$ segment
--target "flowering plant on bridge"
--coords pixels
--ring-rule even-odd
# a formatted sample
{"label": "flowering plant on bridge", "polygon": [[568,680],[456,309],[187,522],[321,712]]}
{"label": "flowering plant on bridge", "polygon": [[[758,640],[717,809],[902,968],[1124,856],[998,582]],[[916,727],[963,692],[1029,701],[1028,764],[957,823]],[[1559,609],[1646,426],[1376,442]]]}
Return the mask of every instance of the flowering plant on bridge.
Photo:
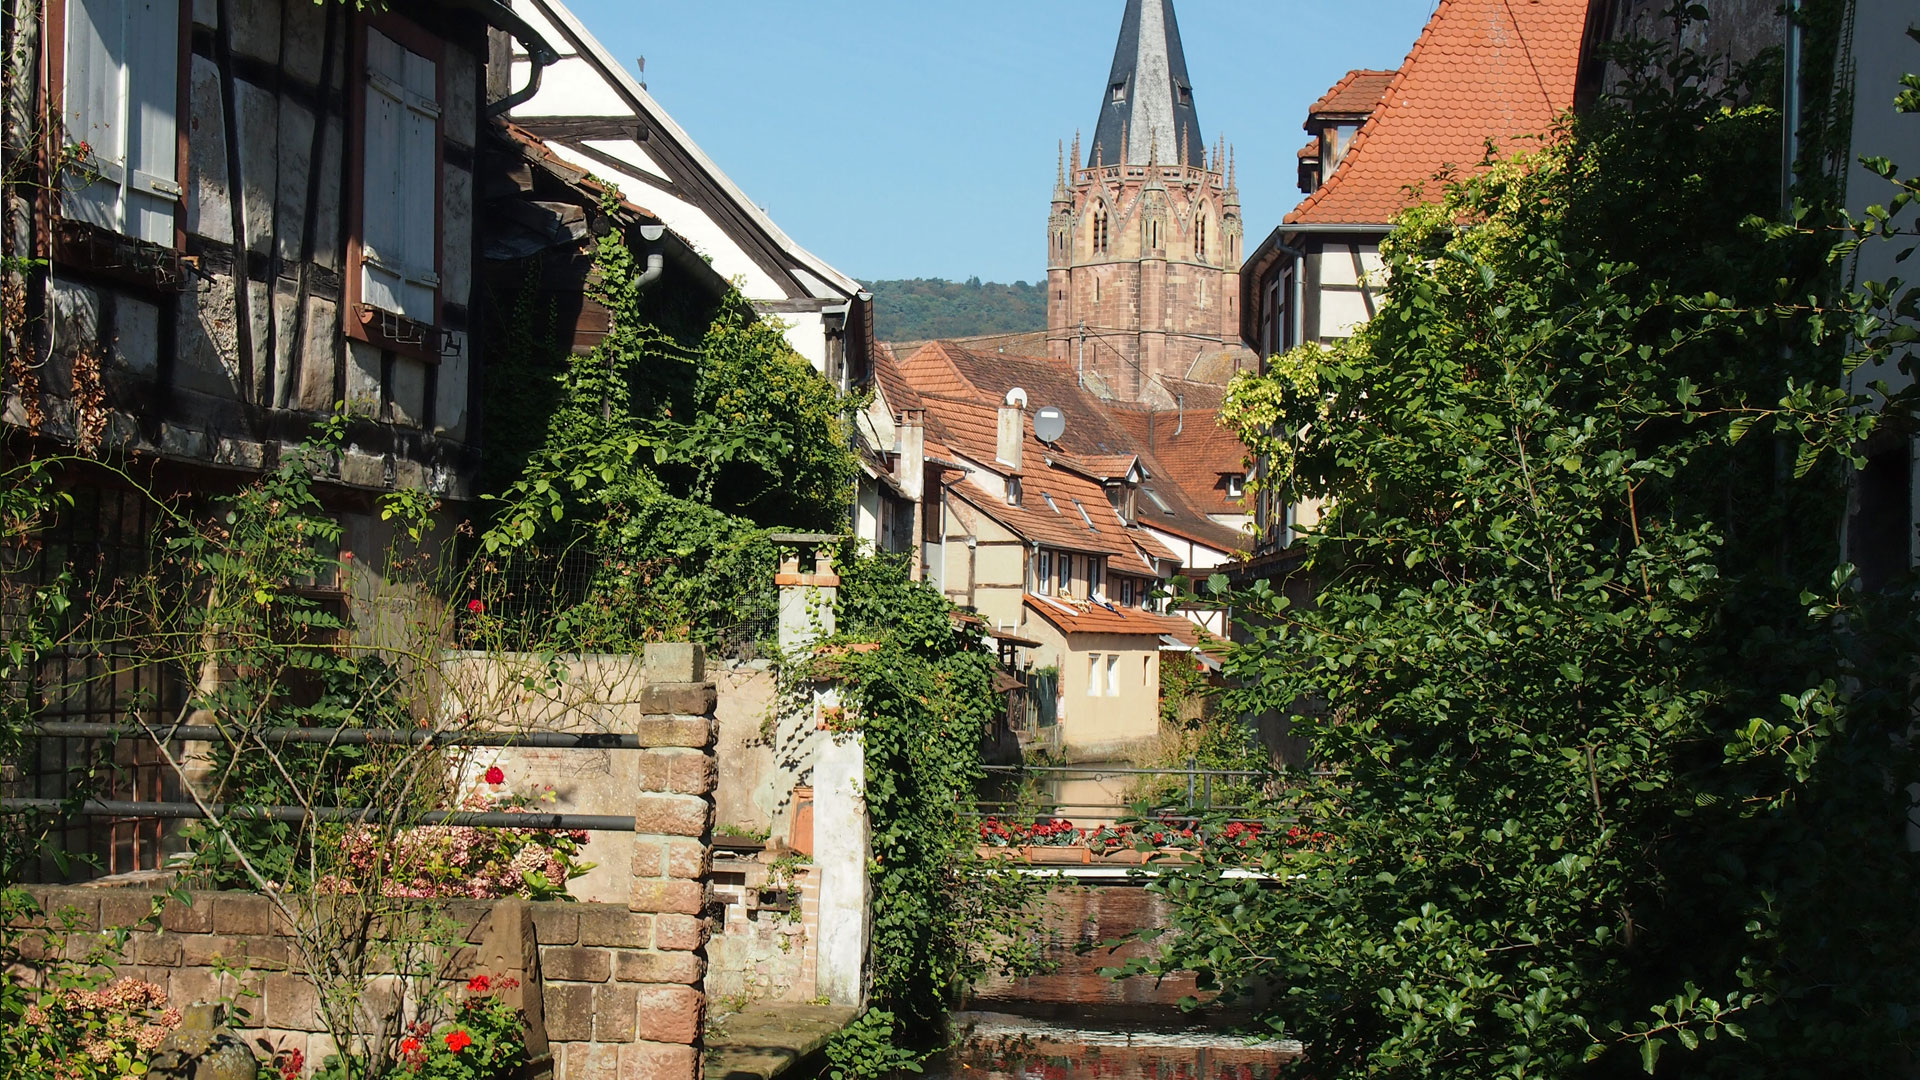
{"label": "flowering plant on bridge", "polygon": [[[389,863],[380,878],[384,895],[415,898],[462,897],[483,899],[516,896],[534,900],[570,900],[565,885],[597,865],[577,858],[590,837],[584,830],[548,830],[459,826],[424,826],[403,830],[388,843],[375,830],[357,826],[344,831],[341,847],[346,874],[330,874],[320,879],[321,892],[350,892],[382,859]],[[462,808],[478,812],[534,813],[540,805],[557,801],[551,786],[535,794],[477,790],[465,800]],[[487,787],[504,785],[505,776],[497,767],[487,770]]]}
{"label": "flowering plant on bridge", "polygon": [[1083,831],[1075,827],[1071,821],[1057,818],[1031,824],[1003,821],[995,817],[987,817],[980,826],[981,843],[995,847],[1041,846],[1069,846],[1082,842]]}

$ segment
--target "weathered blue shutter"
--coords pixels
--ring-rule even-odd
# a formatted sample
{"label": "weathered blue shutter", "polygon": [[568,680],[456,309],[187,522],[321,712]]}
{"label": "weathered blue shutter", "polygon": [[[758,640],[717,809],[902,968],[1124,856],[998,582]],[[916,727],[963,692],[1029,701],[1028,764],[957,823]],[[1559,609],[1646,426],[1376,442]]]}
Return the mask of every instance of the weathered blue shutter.
{"label": "weathered blue shutter", "polygon": [[368,69],[362,243],[363,247],[362,296],[366,305],[432,324],[438,284],[436,264],[438,102],[435,63],[376,31],[368,31]]}
{"label": "weathered blue shutter", "polygon": [[178,133],[176,114],[179,53],[178,0],[68,0],[66,28],[66,69],[62,100],[63,137],[68,144],[86,143],[90,151],[81,166],[64,176],[62,215],[157,243],[171,244],[180,189],[177,183]]}

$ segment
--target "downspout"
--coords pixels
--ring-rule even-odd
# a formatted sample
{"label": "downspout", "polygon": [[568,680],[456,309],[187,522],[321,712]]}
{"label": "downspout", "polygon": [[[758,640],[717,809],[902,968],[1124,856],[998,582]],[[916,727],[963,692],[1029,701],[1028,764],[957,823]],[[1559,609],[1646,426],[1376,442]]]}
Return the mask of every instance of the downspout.
{"label": "downspout", "polygon": [[559,55],[537,30],[502,0],[445,0],[445,6],[472,11],[481,15],[489,25],[508,34],[526,49],[530,65],[530,75],[526,86],[487,106],[483,115],[490,119],[502,116],[535,96],[541,85],[544,68],[558,61]]}

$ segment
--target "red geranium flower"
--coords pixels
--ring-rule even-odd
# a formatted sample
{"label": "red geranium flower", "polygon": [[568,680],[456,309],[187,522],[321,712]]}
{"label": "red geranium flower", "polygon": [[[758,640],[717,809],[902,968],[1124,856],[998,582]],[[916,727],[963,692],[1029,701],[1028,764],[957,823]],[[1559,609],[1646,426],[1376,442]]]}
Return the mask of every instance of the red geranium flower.
{"label": "red geranium flower", "polygon": [[412,1054],[418,1052],[421,1048],[421,1044],[417,1039],[410,1037],[402,1039],[399,1045],[400,1049],[403,1054]]}
{"label": "red geranium flower", "polygon": [[467,990],[471,992],[484,992],[491,989],[491,983],[489,977],[484,974],[477,974],[470,979],[467,985]]}
{"label": "red geranium flower", "polygon": [[481,600],[476,598],[470,600],[467,604],[467,609],[473,613],[482,613],[485,609],[485,603]]}
{"label": "red geranium flower", "polygon": [[486,783],[497,786],[505,783],[505,776],[503,771],[499,766],[488,767],[484,775],[484,779]]}
{"label": "red geranium flower", "polygon": [[458,1029],[445,1035],[445,1041],[450,1051],[457,1054],[466,1047],[472,1045],[473,1039],[466,1031]]}

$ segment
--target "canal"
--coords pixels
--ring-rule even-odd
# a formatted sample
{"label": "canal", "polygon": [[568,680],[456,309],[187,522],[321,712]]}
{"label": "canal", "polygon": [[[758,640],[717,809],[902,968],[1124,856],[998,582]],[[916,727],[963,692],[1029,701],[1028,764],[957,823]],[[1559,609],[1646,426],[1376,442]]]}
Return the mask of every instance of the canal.
{"label": "canal", "polygon": [[1107,1080],[1272,1080],[1283,1066],[1301,1055],[1300,1043],[1289,1041],[1253,1043],[1242,1037],[1215,1028],[1181,1023],[1182,1014],[1143,1015],[1133,1010],[1119,1015],[1091,1010],[1071,1020],[1038,1018],[1009,1013],[978,1011],[957,1013],[953,1017],[957,1039],[955,1049],[928,1065],[928,1076],[937,1080],[1074,1080],[1097,1077]]}

